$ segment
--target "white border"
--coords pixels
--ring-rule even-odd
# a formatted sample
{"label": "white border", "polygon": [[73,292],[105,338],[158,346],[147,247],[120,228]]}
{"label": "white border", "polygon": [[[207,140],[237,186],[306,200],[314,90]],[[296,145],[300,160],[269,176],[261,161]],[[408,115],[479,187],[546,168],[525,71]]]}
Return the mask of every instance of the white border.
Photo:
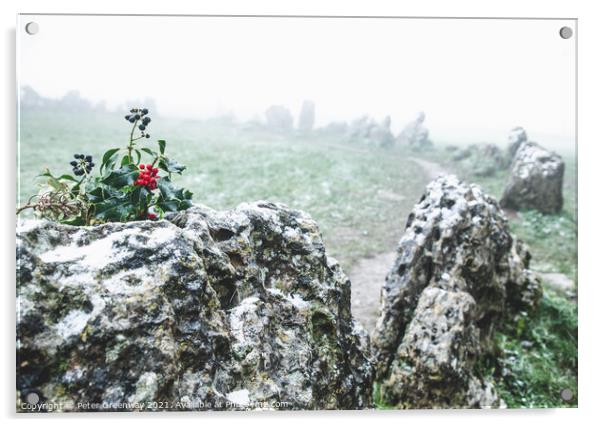
{"label": "white border", "polygon": [[[599,222],[601,207],[600,173],[602,117],[601,64],[602,20],[595,1],[475,1],[444,1],[398,2],[374,0],[319,1],[315,0],[218,1],[148,0],[105,0],[94,3],[74,0],[3,0],[0,4],[3,40],[2,81],[4,95],[0,113],[2,136],[2,178],[5,198],[2,209],[2,271],[4,275],[3,345],[2,358],[3,378],[0,396],[3,418],[10,423],[42,423],[52,425],[79,424],[104,425],[108,420],[141,421],[148,425],[162,425],[171,417],[178,423],[208,424],[230,422],[248,425],[303,425],[320,420],[326,422],[432,425],[453,422],[465,426],[500,425],[504,426],[541,423],[566,426],[575,422],[585,423],[596,418],[600,380],[601,340],[601,309],[602,295],[598,269],[601,237]],[[579,19],[578,121],[579,143],[579,297],[579,409],[484,411],[404,411],[371,413],[346,411],[263,414],[256,413],[234,414],[80,414],[37,417],[29,415],[17,417],[14,413],[14,330],[15,316],[14,295],[14,206],[16,182],[16,158],[15,29],[16,13],[67,13],[223,14],[362,15],[477,17],[529,17],[574,18]]]}

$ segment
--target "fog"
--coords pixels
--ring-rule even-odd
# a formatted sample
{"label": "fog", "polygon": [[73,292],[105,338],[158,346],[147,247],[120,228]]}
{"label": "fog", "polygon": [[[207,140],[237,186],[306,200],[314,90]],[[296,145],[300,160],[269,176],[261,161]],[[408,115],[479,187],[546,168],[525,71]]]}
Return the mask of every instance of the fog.
{"label": "fog", "polygon": [[[161,115],[194,118],[205,118],[231,112],[242,120],[257,118],[272,104],[286,105],[296,117],[304,99],[311,99],[316,103],[316,126],[337,120],[349,120],[367,113],[379,120],[390,114],[393,130],[397,132],[420,111],[426,111],[426,124],[434,142],[465,143],[485,141],[504,142],[510,128],[524,126],[532,139],[552,148],[568,148],[574,145],[575,123],[575,38],[564,40],[557,33],[562,25],[575,26],[571,20],[507,20],[263,18],[168,17],[39,16],[21,15],[18,30],[18,84],[29,85],[45,97],[60,97],[73,89],[94,102],[106,101],[107,106],[114,109],[132,99],[154,98]],[[39,23],[39,33],[32,36],[25,33],[24,25],[31,20]]]}

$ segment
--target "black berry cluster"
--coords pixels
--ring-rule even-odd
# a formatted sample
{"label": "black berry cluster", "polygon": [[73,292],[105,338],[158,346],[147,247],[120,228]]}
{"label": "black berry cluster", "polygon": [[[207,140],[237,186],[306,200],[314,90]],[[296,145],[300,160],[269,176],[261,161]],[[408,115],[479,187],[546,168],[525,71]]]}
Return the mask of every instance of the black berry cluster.
{"label": "black berry cluster", "polygon": [[73,168],[73,172],[76,176],[80,176],[85,174],[89,174],[94,166],[92,155],[76,154],[73,156],[76,160],[71,161],[70,164]]}
{"label": "black berry cluster", "polygon": [[150,134],[147,133],[147,128],[150,122],[151,122],[151,118],[148,116],[149,110],[145,108],[132,108],[129,114],[125,116],[125,119],[134,125],[134,129],[138,124],[137,128],[142,132],[140,138],[144,137],[146,138],[150,138]]}

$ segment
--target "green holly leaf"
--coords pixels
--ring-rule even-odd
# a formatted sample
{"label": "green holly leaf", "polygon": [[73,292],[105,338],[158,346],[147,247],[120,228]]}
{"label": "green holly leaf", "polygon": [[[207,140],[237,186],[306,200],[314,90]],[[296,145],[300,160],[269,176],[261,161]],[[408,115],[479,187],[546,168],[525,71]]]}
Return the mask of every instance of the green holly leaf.
{"label": "green holly leaf", "polygon": [[152,194],[146,187],[138,186],[130,193],[130,199],[133,205],[136,206],[139,210],[144,211],[149,205],[152,198]]}
{"label": "green holly leaf", "polygon": [[109,169],[113,169],[116,162],[117,156],[117,154],[120,149],[118,148],[113,148],[115,149],[110,149],[105,152],[102,159],[102,163],[100,169],[101,173],[105,168]]}
{"label": "green holly leaf", "polygon": [[172,212],[183,210],[192,206],[192,194],[190,191],[180,188],[175,187],[169,178],[165,177],[158,180],[159,196],[157,200],[157,206],[165,212],[171,211]]}
{"label": "green holly leaf", "polygon": [[153,157],[157,157],[157,153],[154,151],[146,147],[140,149],[142,150],[142,151],[148,154]]}
{"label": "green holly leaf", "polygon": [[118,169],[111,171],[107,176],[102,179],[102,183],[112,187],[120,189],[125,186],[132,185],[137,178],[140,172],[136,166],[132,164],[128,164]]}
{"label": "green holly leaf", "polygon": [[165,152],[166,144],[166,141],[164,140],[158,140],[159,149],[162,156]]}
{"label": "green holly leaf", "polygon": [[118,197],[111,197],[99,203],[95,204],[95,218],[109,222],[125,221],[136,215],[136,209],[125,195]]}
{"label": "green holly leaf", "polygon": [[159,161],[159,169],[161,169],[169,173],[177,173],[181,175],[182,173],[186,168],[187,167],[182,165],[177,162],[177,161],[165,158],[164,158]]}

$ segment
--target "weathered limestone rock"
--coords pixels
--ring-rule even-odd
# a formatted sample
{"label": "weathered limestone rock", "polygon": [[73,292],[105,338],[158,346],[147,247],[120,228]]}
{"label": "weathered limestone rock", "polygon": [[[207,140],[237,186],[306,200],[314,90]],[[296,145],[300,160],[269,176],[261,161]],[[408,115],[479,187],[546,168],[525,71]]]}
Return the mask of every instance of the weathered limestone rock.
{"label": "weathered limestone rock", "polygon": [[265,113],[266,120],[266,124],[267,128],[275,132],[287,133],[292,131],[293,127],[293,117],[290,111],[286,107],[279,105],[275,105],[268,108]]}
{"label": "weathered limestone rock", "polygon": [[482,192],[479,187],[461,182],[454,176],[443,176],[430,183],[422,199],[414,208],[408,219],[405,232],[399,242],[397,258],[381,292],[381,313],[372,340],[381,395],[384,400],[404,408],[459,407],[496,407],[501,405],[493,386],[474,369],[480,357],[490,348],[492,335],[500,319],[519,311],[528,311],[536,307],[542,291],[539,281],[528,268],[530,258],[525,246],[510,235],[506,219],[496,201]]}
{"label": "weathered limestone rock", "polygon": [[302,105],[299,115],[298,124],[298,130],[304,133],[308,133],[312,131],[314,126],[315,120],[315,105],[313,101],[305,100]]}
{"label": "weathered limestone rock", "polygon": [[425,112],[419,112],[414,120],[407,124],[397,138],[398,143],[409,146],[415,149],[422,149],[432,147],[432,142],[429,138],[429,130],[424,126],[425,116]]}
{"label": "weathered limestone rock", "polygon": [[564,171],[564,163],[561,157],[557,154],[547,150],[533,142],[523,142],[517,151],[511,166],[511,174],[500,201],[501,207],[513,209],[535,209],[546,214],[557,213],[562,209],[563,203],[562,191]]}
{"label": "weathered limestone rock", "polygon": [[92,227],[75,227],[42,221],[25,221],[17,229],[17,390],[22,400],[30,391],[39,394],[41,401],[64,405],[63,410],[83,410],[77,405],[86,402],[101,404],[99,410],[123,410],[123,405],[168,402],[158,410],[274,408],[279,409],[303,409],[362,408],[371,406],[372,368],[367,337],[350,313],[350,283],[335,260],[327,257],[317,224],[307,215],[278,204],[259,202],[220,213],[199,205],[161,221],[106,224]]}

